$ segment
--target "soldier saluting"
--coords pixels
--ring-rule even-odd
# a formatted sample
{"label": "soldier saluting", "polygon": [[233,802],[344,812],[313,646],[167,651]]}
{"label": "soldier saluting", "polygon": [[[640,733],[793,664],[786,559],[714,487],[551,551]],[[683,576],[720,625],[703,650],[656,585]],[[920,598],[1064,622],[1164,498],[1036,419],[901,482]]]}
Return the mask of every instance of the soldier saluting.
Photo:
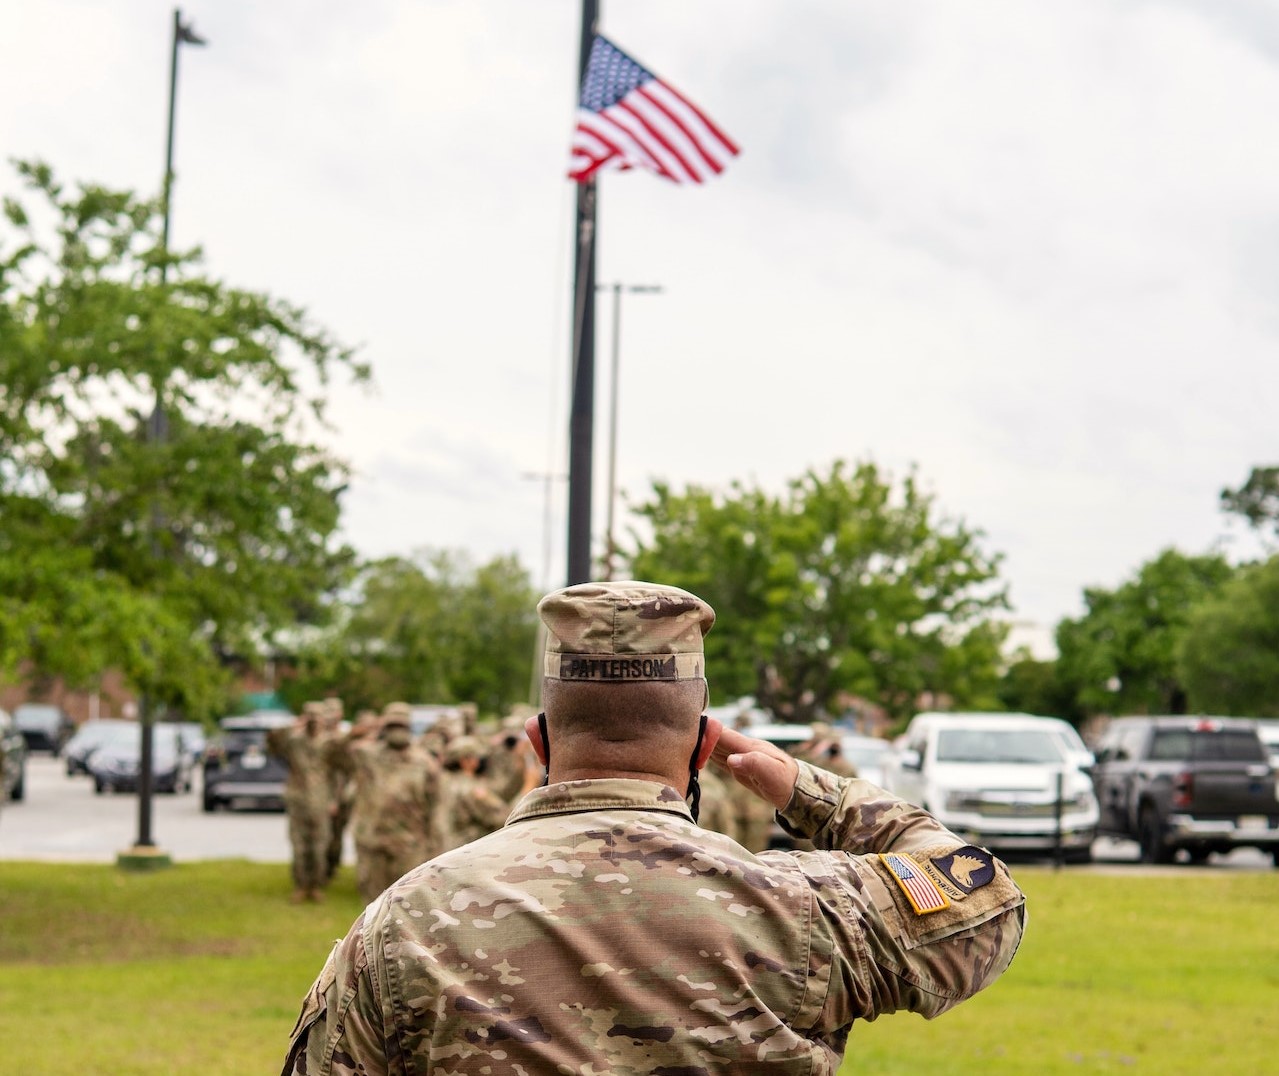
{"label": "soldier saluting", "polygon": [[[853,1021],[902,1009],[937,1016],[993,982],[1010,964],[1023,931],[1023,897],[1000,861],[949,832],[929,814],[860,779],[838,777],[708,719],[702,639],[715,615],[702,599],[675,588],[633,581],[575,585],[547,596],[538,606],[548,630],[542,714],[527,721],[526,731],[546,769],[546,784],[525,794],[502,829],[412,870],[372,903],[334,950],[303,1004],[285,1065],[285,1073],[529,1073],[776,1072],[835,1073]],[[713,755],[735,780],[775,807],[784,826],[815,843],[816,851],[752,853],[727,836],[698,827],[698,772]]]}

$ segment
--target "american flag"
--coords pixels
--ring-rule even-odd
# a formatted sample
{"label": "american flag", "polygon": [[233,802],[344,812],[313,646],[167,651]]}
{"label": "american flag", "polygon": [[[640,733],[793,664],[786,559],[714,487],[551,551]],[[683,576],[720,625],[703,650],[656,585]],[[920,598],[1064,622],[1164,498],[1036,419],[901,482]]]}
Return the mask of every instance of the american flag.
{"label": "american flag", "polygon": [[906,854],[890,853],[885,854],[881,853],[880,858],[892,874],[910,901],[917,914],[924,914],[941,910],[949,906],[949,900],[912,857]]}
{"label": "american flag", "polygon": [[677,183],[701,183],[722,171],[728,161],[739,153],[738,147],[693,103],[600,35],[595,36],[579,100],[576,131],[573,139],[570,178],[582,183],[602,168],[645,168]]}

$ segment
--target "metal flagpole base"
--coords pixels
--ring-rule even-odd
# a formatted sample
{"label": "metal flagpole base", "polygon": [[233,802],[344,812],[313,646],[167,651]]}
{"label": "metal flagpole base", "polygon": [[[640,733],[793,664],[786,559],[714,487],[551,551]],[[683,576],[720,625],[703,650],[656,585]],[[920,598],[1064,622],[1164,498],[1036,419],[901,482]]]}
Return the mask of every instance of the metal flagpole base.
{"label": "metal flagpole base", "polygon": [[136,845],[117,854],[116,864],[122,870],[140,873],[165,869],[173,865],[173,860],[168,853],[153,846],[140,846]]}

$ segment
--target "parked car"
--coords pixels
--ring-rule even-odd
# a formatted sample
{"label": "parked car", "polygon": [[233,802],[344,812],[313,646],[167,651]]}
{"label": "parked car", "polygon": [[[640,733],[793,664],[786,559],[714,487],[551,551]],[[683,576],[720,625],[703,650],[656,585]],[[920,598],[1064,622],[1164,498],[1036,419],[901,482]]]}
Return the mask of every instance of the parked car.
{"label": "parked car", "polygon": [[220,723],[220,733],[206,747],[203,765],[203,809],[207,812],[240,804],[278,810],[284,810],[283,792],[288,772],[286,762],[267,751],[267,735],[270,730],[292,724],[294,715],[281,711],[256,711],[248,715],[224,718]]}
{"label": "parked car", "polygon": [[1227,852],[1237,847],[1256,847],[1271,854],[1279,867],[1279,803],[1276,799],[1276,773],[1253,720],[1185,716],[1119,718],[1111,722],[1098,741],[1092,776],[1101,809],[1101,832],[1139,841],[1143,860],[1154,863],[1172,862],[1179,850],[1186,850],[1192,862],[1202,862],[1213,852]]}
{"label": "parked car", "polygon": [[893,749],[889,742],[881,738],[850,733],[841,736],[841,754],[856,770],[858,776],[882,787],[885,781],[886,763]]}
{"label": "parked car", "polygon": [[1259,720],[1258,725],[1258,734],[1269,755],[1272,766],[1279,771],[1279,721],[1271,720]]}
{"label": "parked car", "polygon": [[25,799],[25,771],[27,748],[25,738],[18,729],[12,716],[6,711],[0,709],[0,749],[3,753],[3,765],[0,769],[0,799],[16,801]]}
{"label": "parked car", "polygon": [[62,752],[67,775],[88,774],[88,759],[93,752],[115,734],[116,730],[133,726],[133,722],[117,719],[92,719],[83,723],[65,746]]}
{"label": "parked car", "polygon": [[971,843],[1005,852],[1053,853],[1059,844],[1066,859],[1077,862],[1089,861],[1098,823],[1098,806],[1089,776],[1080,768],[1083,758],[1070,746],[1069,725],[1060,719],[1017,713],[922,713],[913,718],[889,761],[885,778],[890,791],[928,810],[955,833]]}
{"label": "parked car", "polygon": [[[140,724],[128,723],[117,730],[89,756],[87,764],[97,794],[108,791],[137,791],[142,770],[141,761],[142,740]],[[190,754],[184,749],[180,739],[172,727],[157,723],[152,728],[151,786],[153,791],[167,793],[190,792],[193,786],[193,772]]]}
{"label": "parked car", "polygon": [[23,703],[14,710],[13,715],[16,725],[26,741],[28,751],[46,751],[57,756],[74,733],[75,725],[67,714],[57,705],[34,703]]}

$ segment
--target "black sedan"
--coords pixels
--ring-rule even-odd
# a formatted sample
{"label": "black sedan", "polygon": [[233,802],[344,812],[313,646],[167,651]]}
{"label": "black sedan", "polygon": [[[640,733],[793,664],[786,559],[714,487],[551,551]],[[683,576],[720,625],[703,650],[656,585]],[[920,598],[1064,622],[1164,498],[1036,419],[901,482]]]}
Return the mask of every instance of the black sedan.
{"label": "black sedan", "polygon": [[[108,741],[97,748],[89,757],[87,766],[94,783],[95,792],[137,790],[141,771],[141,727],[135,724],[129,724],[116,731]],[[154,791],[172,793],[191,791],[193,766],[190,753],[184,749],[181,739],[171,727],[158,725],[153,727],[151,786]]]}
{"label": "black sedan", "polygon": [[63,750],[67,776],[89,773],[88,761],[93,752],[116,736],[119,729],[133,727],[135,723],[119,719],[91,719],[82,724]]}
{"label": "black sedan", "polygon": [[15,723],[26,741],[28,751],[46,751],[57,756],[76,730],[74,723],[59,706],[39,703],[25,703],[16,707],[13,714]]}

